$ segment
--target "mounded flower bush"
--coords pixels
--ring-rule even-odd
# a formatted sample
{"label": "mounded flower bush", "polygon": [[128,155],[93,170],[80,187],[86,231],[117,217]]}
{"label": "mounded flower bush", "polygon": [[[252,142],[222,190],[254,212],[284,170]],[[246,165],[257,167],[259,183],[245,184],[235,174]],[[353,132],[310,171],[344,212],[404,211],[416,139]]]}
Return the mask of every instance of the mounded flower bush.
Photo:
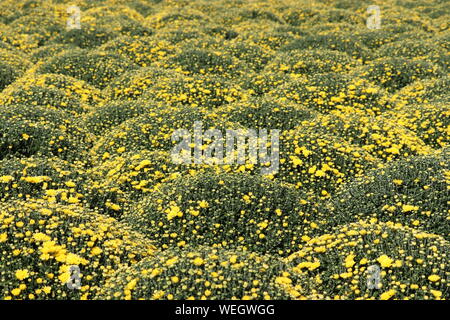
{"label": "mounded flower bush", "polygon": [[281,48],[282,51],[301,50],[321,49],[330,50],[334,50],[346,53],[351,57],[357,59],[366,59],[370,57],[370,51],[350,34],[336,34],[313,35],[309,35],[299,39],[297,39],[287,44]]}
{"label": "mounded flower bush", "polygon": [[127,120],[141,115],[152,110],[151,107],[152,103],[141,101],[134,102],[130,101],[113,100],[107,102],[103,105],[96,108],[86,115],[84,122],[88,130],[97,135],[105,134],[108,130],[117,126]]}
{"label": "mounded flower bush", "polygon": [[392,102],[395,104],[399,104],[406,107],[410,104],[418,103],[441,102],[448,103],[449,100],[447,92],[447,89],[450,84],[450,76],[434,79],[430,79],[417,81],[403,88],[392,95]]}
{"label": "mounded flower bush", "polygon": [[437,65],[427,60],[419,59],[411,59],[396,57],[384,57],[370,62],[360,70],[355,70],[355,75],[367,79],[384,88],[389,92],[393,92],[410,84],[417,80],[420,80],[443,76],[444,74],[443,70]]}
{"label": "mounded flower bush", "polygon": [[[0,277],[1,281],[0,292],[3,299],[84,299],[91,298],[103,287],[105,279],[121,266],[134,264],[143,258],[152,255],[155,251],[153,244],[139,233],[133,231],[127,226],[111,218],[75,205],[66,206],[53,202],[31,199],[27,201],[15,201],[2,203],[0,211],[0,249],[2,253],[0,260]],[[69,266],[78,266],[81,274],[81,290],[69,289],[66,284],[70,277]]]}
{"label": "mounded flower bush", "polygon": [[[448,299],[450,292],[448,258],[450,243],[439,236],[414,229],[391,222],[377,222],[373,220],[341,225],[331,232],[309,240],[302,249],[287,258],[287,262],[294,265],[290,271],[295,275],[303,277],[299,294],[304,296],[308,299],[378,299],[383,300],[406,299],[413,300],[420,299],[431,300]],[[373,290],[367,284],[367,279],[373,276],[376,266],[380,271],[379,283],[373,282]]]}
{"label": "mounded flower bush", "polygon": [[71,113],[76,116],[86,112],[94,105],[99,105],[103,103],[103,98],[99,90],[84,81],[68,76],[56,74],[42,74],[40,75],[26,76],[17,80],[14,84],[7,88],[0,96],[0,104],[11,105],[20,104],[32,106],[40,106],[55,110],[63,110]]}
{"label": "mounded flower bush", "polygon": [[159,101],[170,106],[182,105],[195,107],[199,106],[207,108],[214,108],[229,103],[248,99],[249,93],[234,82],[222,77],[216,76],[205,77],[200,75],[188,76],[177,75],[161,78],[156,84],[152,86],[144,96],[144,98]]}
{"label": "mounded flower bush", "polygon": [[19,156],[28,157],[34,155],[57,156],[63,159],[70,160],[78,160],[87,155],[87,151],[90,146],[92,141],[90,136],[84,129],[72,124],[67,114],[65,115],[56,111],[47,109],[43,107],[22,105],[0,106],[0,159],[10,156]]}
{"label": "mounded flower bush", "polygon": [[383,115],[377,116],[367,115],[359,110],[352,108],[343,108],[342,110],[330,112],[330,114],[323,116],[319,116],[312,121],[302,123],[305,131],[340,136],[349,143],[360,146],[364,150],[373,156],[386,161],[404,158],[413,155],[425,155],[433,153],[433,149],[429,146],[412,131],[406,127],[401,125],[396,118]]}
{"label": "mounded flower bush", "polygon": [[450,57],[448,57],[448,53],[442,48],[438,45],[432,42],[428,41],[420,41],[408,39],[406,40],[398,41],[382,46],[377,52],[378,56],[381,57],[391,56],[398,57],[403,57],[411,59],[414,58],[424,58],[428,61],[430,61],[439,65],[444,69],[448,69],[450,61]]}
{"label": "mounded flower bush", "polygon": [[238,128],[239,126],[230,122],[224,122],[206,111],[197,108],[177,107],[171,108],[154,105],[150,106],[151,110],[141,115],[125,121],[100,137],[90,152],[95,160],[106,159],[113,155],[131,151],[148,150],[152,151],[159,150],[169,151],[175,146],[176,142],[172,142],[172,135],[176,129],[188,130],[193,135],[194,126],[196,121],[202,122],[202,129],[206,130],[213,127],[221,130]]}
{"label": "mounded flower bush", "polygon": [[391,221],[431,233],[440,235],[448,240],[450,236],[450,220],[449,201],[450,191],[449,154],[447,150],[437,155],[424,157],[410,158],[391,163],[385,167],[370,173],[358,180],[350,183],[332,200],[332,208],[329,214],[333,225],[355,221],[359,219],[373,218],[382,221]]}
{"label": "mounded flower bush", "polygon": [[127,152],[107,159],[103,161],[97,166],[90,168],[87,172],[88,178],[84,185],[85,195],[90,206],[101,209],[105,213],[117,217],[130,210],[136,202],[162,187],[166,183],[174,180],[185,174],[192,174],[209,169],[208,165],[197,165],[194,167],[187,165],[178,165],[172,162],[169,152],[142,150],[138,152]]}
{"label": "mounded flower bush", "polygon": [[117,55],[103,52],[86,52],[86,50],[74,50],[58,55],[47,61],[39,67],[37,71],[40,73],[57,73],[69,76],[83,80],[101,89],[107,86],[111,80],[113,80],[124,72],[134,69],[137,67],[134,63]]}
{"label": "mounded flower bush", "polygon": [[3,63],[0,63],[0,91],[10,84],[17,78],[19,74],[18,74],[17,70],[7,64]]}
{"label": "mounded flower bush", "polygon": [[358,65],[358,61],[353,59],[346,54],[338,51],[328,50],[292,50],[280,54],[268,64],[266,68],[271,71],[278,70],[290,75],[304,75],[333,72],[338,73],[343,73],[347,72]]}
{"label": "mounded flower bush", "polygon": [[55,157],[49,158],[32,156],[28,158],[21,158],[9,157],[0,161],[0,200],[15,199],[21,199],[26,200],[32,198],[37,198],[41,197],[51,200],[58,200],[63,203],[80,203],[84,201],[84,197],[82,187],[87,177],[82,162],[68,162]]}
{"label": "mounded flower bush", "polygon": [[311,219],[307,204],[301,204],[301,193],[291,187],[277,184],[261,177],[242,174],[214,174],[206,173],[188,177],[184,177],[165,185],[135,206],[123,219],[134,228],[146,234],[163,247],[206,245],[217,247],[244,246],[252,251],[263,253],[287,254],[296,249],[301,241],[298,235],[308,233],[314,224],[306,222]]}
{"label": "mounded flower bush", "polygon": [[[103,90],[106,96],[113,100],[136,100],[142,97],[145,93],[146,96],[151,89],[161,81],[169,81],[169,79],[175,79],[179,74],[174,71],[152,66],[129,71],[115,79]],[[139,103],[145,104],[145,100]]]}
{"label": "mounded flower bush", "polygon": [[333,195],[336,188],[345,182],[365,173],[368,170],[375,167],[379,164],[379,160],[359,146],[354,144],[350,144],[344,139],[327,134],[314,132],[306,130],[299,126],[298,128],[284,131],[280,139],[280,171],[274,175],[276,180],[287,182],[294,185],[297,188],[307,193],[312,198],[304,200],[311,200],[313,204],[319,198],[328,198]]}
{"label": "mounded flower bush", "polygon": [[450,111],[446,102],[433,102],[432,103],[416,104],[410,104],[396,108],[396,110],[391,113],[393,120],[414,132],[428,145],[437,149],[447,146],[449,144],[450,132]]}
{"label": "mounded flower bush", "polygon": [[296,77],[282,85],[269,92],[270,95],[282,100],[285,100],[301,104],[323,113],[327,113],[334,109],[346,107],[351,107],[364,110],[368,113],[377,114],[386,109],[386,102],[387,98],[385,93],[382,89],[363,79],[357,78],[351,78],[347,75],[342,75],[338,73],[319,73],[309,76],[304,76]]}
{"label": "mounded flower bush", "polygon": [[120,55],[142,67],[150,66],[152,63],[165,61],[167,57],[173,55],[175,47],[166,41],[149,36],[134,37],[130,36],[124,36],[122,37],[118,37],[104,44],[101,48],[102,50]]}
{"label": "mounded flower bush", "polygon": [[[116,0],[63,1],[1,0],[0,13],[0,299],[449,299],[449,174],[448,15],[445,0],[384,0],[381,4],[381,29],[368,28],[369,3],[350,0],[323,1],[273,0],[208,1]],[[222,135],[225,160],[229,160],[225,131],[243,129],[245,134],[268,132],[267,158],[249,159],[248,136],[244,161],[217,162],[217,131],[202,140],[201,163],[180,162],[180,156],[194,155],[194,125],[200,121],[202,132],[216,128]],[[67,287],[70,265],[78,265],[82,274],[80,291]],[[375,264],[381,268],[382,288],[368,290],[366,281]],[[69,5],[80,7],[80,29],[68,30]],[[175,130],[186,138],[187,149],[171,138]],[[279,129],[279,143],[270,141],[276,134]],[[211,149],[216,161],[208,161]]]}
{"label": "mounded flower bush", "polygon": [[263,97],[261,98],[257,98],[244,102],[240,102],[228,104],[214,111],[214,113],[230,121],[238,123],[247,128],[263,129],[264,128],[268,130],[272,129],[285,130],[293,129],[302,121],[313,118],[315,116],[315,112],[300,105],[278,101],[269,97]]}
{"label": "mounded flower bush", "polygon": [[279,258],[268,255],[263,255],[241,249],[229,250],[201,246],[182,250],[175,248],[156,253],[153,257],[145,259],[133,266],[121,268],[112,276],[108,280],[101,291],[95,298],[100,299],[124,299],[133,300],[137,299],[156,300],[198,300],[202,299],[219,300],[253,299],[257,300],[268,299],[288,299],[292,297],[286,290],[283,282],[287,267]]}
{"label": "mounded flower bush", "polygon": [[194,48],[187,48],[177,55],[168,62],[171,65],[176,69],[178,68],[190,74],[205,74],[203,73],[212,74],[216,74],[230,78],[235,74],[245,71],[245,66],[237,58],[227,54],[219,53],[214,51]]}

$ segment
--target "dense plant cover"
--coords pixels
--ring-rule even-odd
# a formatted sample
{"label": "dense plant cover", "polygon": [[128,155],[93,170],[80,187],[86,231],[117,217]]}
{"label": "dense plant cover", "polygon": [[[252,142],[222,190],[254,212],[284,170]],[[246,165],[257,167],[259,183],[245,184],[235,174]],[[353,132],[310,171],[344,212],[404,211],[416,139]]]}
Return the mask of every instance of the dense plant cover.
{"label": "dense plant cover", "polygon": [[[7,0],[0,1],[0,299],[450,299],[450,161],[449,56],[448,5],[445,1],[419,0],[354,1],[350,0],[190,0],[45,0],[41,1]],[[269,139],[265,146],[279,152],[277,171],[261,174],[273,163],[245,161],[229,163],[177,163],[172,156],[172,134],[181,128],[191,133],[200,121],[203,130],[216,129],[224,135],[227,129],[279,130],[278,149]],[[381,7],[381,29],[368,29],[368,5]],[[76,12],[67,9],[72,5],[79,7],[79,28],[66,28]],[[374,268],[381,269],[377,287],[367,285]],[[75,266],[79,270],[80,288],[71,287]],[[203,139],[203,151],[213,145],[213,137]]]}

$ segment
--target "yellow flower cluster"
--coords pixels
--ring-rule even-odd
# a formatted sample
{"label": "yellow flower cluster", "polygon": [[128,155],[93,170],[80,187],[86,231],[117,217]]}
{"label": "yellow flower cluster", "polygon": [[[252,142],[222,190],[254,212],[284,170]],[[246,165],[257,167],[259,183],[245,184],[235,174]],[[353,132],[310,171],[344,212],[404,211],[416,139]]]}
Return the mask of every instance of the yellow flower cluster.
{"label": "yellow flower cluster", "polygon": [[[74,0],[69,4],[79,7],[80,28],[69,29],[67,22],[77,17],[67,12],[68,1],[1,0],[0,5],[0,259],[0,299],[449,299],[450,184],[449,37],[445,3],[428,0],[406,1],[388,0],[380,2],[382,29],[367,29],[368,8],[360,1],[243,0],[239,1]],[[172,134],[179,129],[191,130],[199,120],[204,130],[217,129],[225,136],[227,129],[279,130],[279,150],[269,143],[272,153],[279,151],[278,171],[260,176],[267,163],[189,164],[177,164],[172,159]],[[203,151],[215,141],[204,138]]]}

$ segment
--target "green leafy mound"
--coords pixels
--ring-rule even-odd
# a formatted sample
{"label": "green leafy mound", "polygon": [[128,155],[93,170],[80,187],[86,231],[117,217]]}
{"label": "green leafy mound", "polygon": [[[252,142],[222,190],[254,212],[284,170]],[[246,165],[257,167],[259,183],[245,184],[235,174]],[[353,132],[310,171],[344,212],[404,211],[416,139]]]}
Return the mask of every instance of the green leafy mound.
{"label": "green leafy mound", "polygon": [[[309,299],[408,299],[413,300],[448,299],[450,294],[450,273],[448,263],[450,243],[442,237],[420,231],[390,222],[375,222],[361,221],[340,226],[331,232],[309,240],[301,250],[288,257],[286,262],[294,265],[291,273],[301,277],[299,284],[299,294]],[[379,281],[373,281],[377,266],[380,271]],[[369,278],[371,285],[367,285]]]}
{"label": "green leafy mound", "polygon": [[256,130],[264,128],[268,130],[272,129],[287,130],[295,128],[300,122],[314,117],[315,113],[311,110],[295,104],[289,103],[282,103],[269,97],[264,97],[260,98],[256,98],[245,102],[239,102],[226,105],[215,110],[218,116],[233,122],[238,123],[244,127],[249,128],[253,128]]}
{"label": "green leafy mound", "polygon": [[176,145],[177,141],[172,142],[172,134],[179,129],[189,131],[193,139],[193,133],[195,122],[201,122],[203,130],[214,128],[222,129],[223,133],[226,129],[235,128],[239,126],[229,122],[224,122],[205,111],[197,108],[190,108],[184,107],[172,108],[157,106],[149,106],[151,111],[125,121],[110,131],[105,133],[97,142],[91,152],[95,160],[103,158],[107,158],[112,155],[130,151],[151,150],[149,151],[161,150],[166,151],[170,150]]}
{"label": "green leafy mound", "polygon": [[321,115],[311,121],[303,121],[302,126],[306,132],[311,132],[337,136],[345,139],[347,143],[359,146],[374,157],[387,161],[398,159],[406,158],[412,155],[425,155],[430,154],[434,151],[429,146],[412,131],[400,123],[388,113],[377,116],[369,116],[363,112],[352,109],[348,109],[343,108],[343,111],[334,111],[327,115]]}
{"label": "green leafy mound", "polygon": [[128,60],[114,54],[98,52],[99,53],[82,50],[75,50],[77,51],[67,52],[54,57],[42,65],[38,69],[38,73],[57,73],[74,77],[89,83],[100,88],[106,87],[110,81],[115,79],[116,77],[129,70],[135,69],[136,65]]}
{"label": "green leafy mound", "polygon": [[133,266],[121,268],[112,276],[108,280],[101,291],[95,298],[100,299],[120,299],[177,300],[194,299],[223,300],[250,299],[260,300],[265,299],[287,299],[291,298],[279,280],[286,271],[286,267],[279,258],[268,255],[262,255],[240,249],[228,250],[201,246],[182,250],[178,249],[171,249],[156,253],[153,257],[145,259]]}
{"label": "green leafy mound", "polygon": [[26,76],[17,80],[16,82],[5,90],[0,97],[0,103],[7,105],[15,105],[20,104],[32,106],[41,106],[49,109],[66,111],[76,116],[86,112],[95,104],[100,104],[104,101],[100,91],[84,81],[68,76],[56,74],[42,74],[40,75]]}
{"label": "green leafy mound", "polygon": [[95,27],[85,28],[66,30],[62,30],[57,36],[54,40],[55,45],[56,44],[71,45],[80,48],[85,49],[89,49],[97,47],[105,43],[114,37],[115,35],[110,28],[106,28],[97,26]]}
{"label": "green leafy mound", "polygon": [[93,208],[99,208],[104,213],[117,217],[128,211],[135,203],[159,188],[165,183],[172,181],[181,176],[183,173],[196,172],[196,170],[206,170],[209,166],[197,165],[194,167],[187,165],[178,165],[173,162],[168,152],[142,150],[138,152],[127,152],[104,160],[99,165],[89,169],[87,173],[89,177],[85,182],[85,186],[83,190],[86,190],[85,196],[89,205]]}
{"label": "green leafy mound", "polygon": [[43,46],[41,46],[33,50],[30,54],[30,60],[36,63],[40,61],[44,61],[53,57],[65,51],[71,51],[76,50],[76,47],[72,45],[68,44],[61,44],[57,43],[59,44],[50,44]]}
{"label": "green leafy mound", "polygon": [[151,112],[152,108],[148,106],[153,105],[151,102],[137,101],[130,101],[112,100],[99,107],[95,108],[93,111],[86,115],[85,122],[86,128],[96,135],[101,135],[106,134],[106,131],[119,125],[127,120],[141,115],[146,113]]}
{"label": "green leafy mound", "polygon": [[379,57],[404,57],[409,59],[418,58],[422,58],[437,64],[443,68],[444,70],[449,68],[450,58],[447,52],[442,48],[433,42],[429,41],[421,41],[406,39],[405,40],[393,42],[394,43],[387,44],[378,49],[377,53]]}
{"label": "green leafy mound", "polygon": [[253,96],[260,97],[265,95],[274,90],[278,87],[291,80],[289,76],[284,73],[280,71],[264,71],[266,72],[256,73],[250,72],[246,75],[242,75],[238,80],[239,86]]}
{"label": "green leafy mound", "polygon": [[345,73],[358,65],[357,61],[349,57],[346,53],[330,50],[319,50],[293,50],[286,52],[280,54],[268,64],[266,68],[271,71],[279,70],[287,74],[304,75],[333,72],[338,73]]}
{"label": "green leafy mound", "polygon": [[446,102],[432,102],[431,103],[415,104],[409,104],[398,108],[389,113],[393,120],[407,128],[413,132],[425,142],[425,143],[433,148],[438,149],[449,145],[450,141],[450,111]]}
{"label": "green leafy mound", "polygon": [[258,72],[263,69],[268,62],[273,58],[273,52],[253,43],[252,41],[248,41],[244,42],[239,39],[239,41],[235,40],[230,41],[225,43],[226,44],[225,48],[226,52],[232,55],[245,63],[247,67],[249,67],[253,70]]}
{"label": "green leafy mound", "polygon": [[0,62],[0,92],[7,86],[13,82],[19,75],[19,74],[16,69],[15,69],[7,64]]}
{"label": "green leafy mound", "polygon": [[148,91],[162,80],[169,81],[169,79],[175,79],[179,74],[174,71],[158,67],[152,66],[150,67],[145,67],[129,71],[115,79],[104,89],[104,94],[112,100],[136,100],[140,98],[144,95],[148,95]]}
{"label": "green leafy mound", "polygon": [[167,57],[173,55],[175,47],[166,41],[150,36],[133,37],[123,36],[122,37],[118,37],[104,44],[100,49],[107,52],[118,54],[142,67],[150,66],[153,63],[166,61]]}
{"label": "green leafy mound", "polygon": [[346,107],[351,107],[364,110],[369,113],[377,114],[386,109],[386,95],[382,89],[363,79],[357,78],[351,78],[347,75],[343,75],[338,73],[322,73],[296,78],[280,86],[273,89],[269,94],[279,99],[301,104],[323,113],[327,113],[335,109]]}
{"label": "green leafy mound", "polygon": [[190,74],[201,74],[208,73],[215,74],[230,78],[236,74],[241,72],[244,67],[238,59],[230,55],[202,49],[193,49],[187,48],[170,60],[168,64],[173,64],[173,68],[180,68]]}
{"label": "green leafy mound", "polygon": [[[133,231],[127,226],[114,219],[74,205],[64,205],[46,201],[29,199],[28,201],[5,202],[1,204],[0,215],[0,250],[2,254],[0,258],[0,294],[7,299],[86,299],[95,295],[103,286],[105,279],[121,266],[133,264],[154,253],[155,249],[151,242],[140,234]],[[66,284],[70,277],[70,266],[78,266],[81,274],[81,290],[69,289]]]}
{"label": "green leafy mound", "polygon": [[393,94],[391,99],[394,104],[399,104],[406,107],[410,104],[419,103],[438,102],[449,103],[448,90],[449,85],[450,87],[450,76],[433,79],[429,79],[417,81],[405,87]]}
{"label": "green leafy mound", "polygon": [[293,41],[281,48],[282,51],[303,50],[319,49],[334,50],[346,53],[353,58],[360,58],[365,60],[370,57],[370,51],[361,43],[358,40],[354,39],[352,35],[341,34],[335,33],[337,34],[315,35],[310,35]]}
{"label": "green leafy mound", "polygon": [[66,114],[36,106],[14,105],[1,107],[0,120],[0,159],[10,156],[21,156],[28,157],[33,155],[56,156],[68,160],[83,159],[92,142],[90,135],[83,129],[71,124],[70,117]]}
{"label": "green leafy mound", "polygon": [[413,36],[417,39],[421,39],[429,36],[424,32],[420,32],[415,28],[405,25],[399,25],[389,24],[383,23],[383,27],[375,31],[368,29],[359,29],[354,31],[354,37],[369,49],[379,49],[379,48],[392,43],[408,39]]}
{"label": "green leafy mound", "polygon": [[388,57],[371,61],[360,70],[355,70],[355,75],[369,80],[391,92],[398,90],[412,83],[417,80],[421,80],[426,79],[443,76],[444,74],[443,70],[437,65],[427,60],[417,59],[408,59],[401,57]]}
{"label": "green leafy mound", "polygon": [[301,193],[288,186],[280,185],[258,176],[251,176],[243,174],[214,174],[206,173],[188,177],[183,177],[169,184],[164,185],[130,210],[129,214],[125,215],[124,220],[136,229],[148,235],[163,247],[182,245],[208,245],[216,247],[226,247],[244,246],[255,252],[287,254],[295,250],[300,241],[297,235],[308,233],[308,229],[312,229],[307,222],[310,214],[307,205],[300,204]]}
{"label": "green leafy mound", "polygon": [[375,218],[381,221],[391,221],[396,222],[432,233],[440,235],[448,240],[450,236],[450,213],[449,209],[450,189],[449,152],[445,149],[442,153],[432,156],[409,158],[390,163],[385,168],[381,168],[370,173],[366,176],[343,187],[341,192],[331,202],[332,207],[329,214],[331,225],[335,225],[355,221],[359,219]]}
{"label": "green leafy mound", "polygon": [[47,43],[52,39],[58,36],[63,30],[63,25],[55,15],[55,11],[46,11],[41,8],[36,8],[27,14],[20,17],[11,22],[8,26],[17,32],[17,34],[25,34],[31,37],[36,41],[39,46],[43,45]]}
{"label": "green leafy mound", "polygon": [[160,78],[146,93],[143,97],[151,100],[160,101],[169,106],[174,106],[181,105],[195,107],[200,107],[212,109],[228,103],[247,99],[249,94],[233,81],[227,79],[219,76],[212,76],[206,77],[198,74],[191,76],[185,76],[179,75]]}
{"label": "green leafy mound", "polygon": [[[277,181],[290,183],[300,190],[306,193],[308,197],[304,199],[312,203],[320,203],[319,198],[326,199],[333,195],[336,189],[345,182],[365,173],[366,171],[375,167],[379,164],[379,159],[371,155],[358,145],[348,143],[345,139],[328,134],[311,131],[301,125],[298,128],[284,131],[280,138],[280,167],[279,172],[275,173],[273,178]],[[306,126],[308,120],[302,122]]]}
{"label": "green leafy mound", "polygon": [[70,202],[76,203],[84,201],[82,186],[87,177],[83,168],[83,163],[79,162],[68,162],[55,157],[48,158],[32,156],[28,158],[21,158],[9,157],[0,161],[0,199],[22,199],[37,198],[41,197],[54,199],[58,198],[62,202]]}

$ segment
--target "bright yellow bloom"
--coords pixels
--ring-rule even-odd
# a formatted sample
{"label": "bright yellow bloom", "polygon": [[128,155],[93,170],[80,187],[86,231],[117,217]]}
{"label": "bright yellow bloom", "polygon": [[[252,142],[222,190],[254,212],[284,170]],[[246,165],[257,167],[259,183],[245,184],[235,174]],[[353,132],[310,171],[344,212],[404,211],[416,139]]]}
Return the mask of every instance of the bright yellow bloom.
{"label": "bright yellow bloom", "polygon": [[15,274],[16,278],[20,280],[23,280],[29,277],[29,273],[27,269],[20,269],[15,272]]}

